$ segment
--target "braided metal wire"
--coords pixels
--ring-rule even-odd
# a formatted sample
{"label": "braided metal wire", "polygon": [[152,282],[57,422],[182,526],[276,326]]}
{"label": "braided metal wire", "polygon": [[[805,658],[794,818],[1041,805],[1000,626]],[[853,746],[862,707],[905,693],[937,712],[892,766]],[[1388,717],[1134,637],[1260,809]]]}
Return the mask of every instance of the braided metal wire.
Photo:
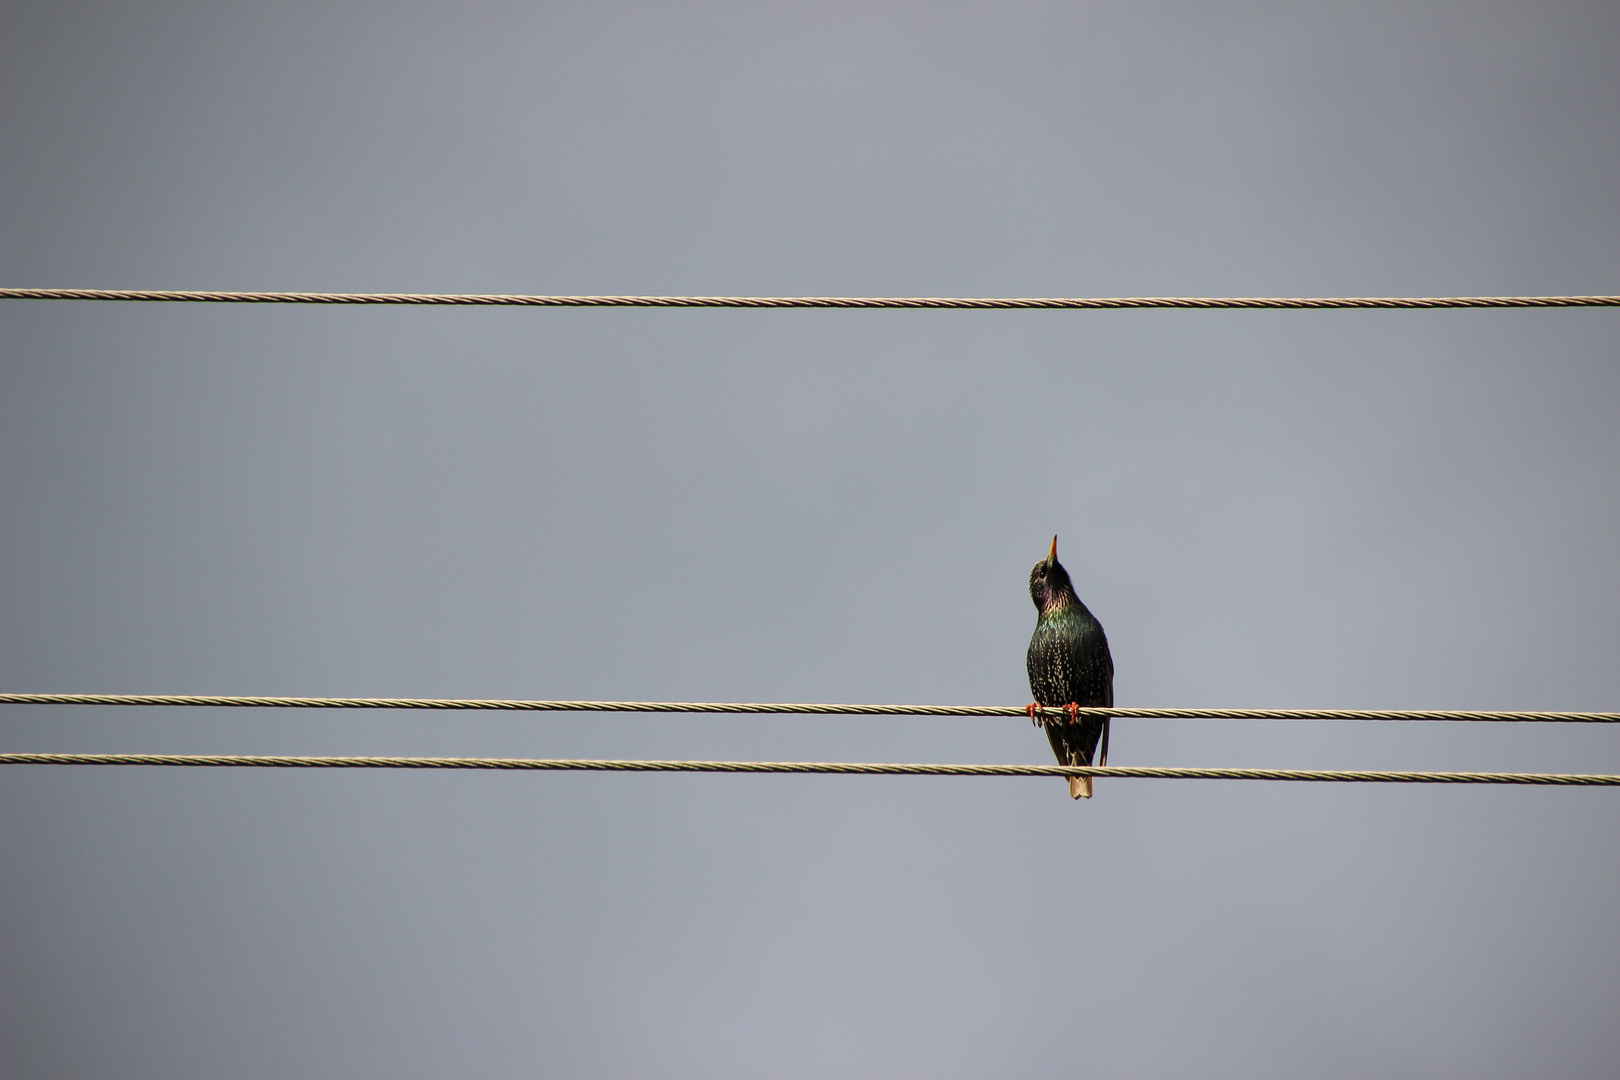
{"label": "braided metal wire", "polygon": [[[968,717],[1028,717],[1027,707],[878,704],[660,702],[568,700],[376,698],[179,695],[60,694],[0,694],[0,705],[84,705],[437,710],[750,714],[873,715]],[[1620,712],[1412,710],[1270,709],[1111,707],[1078,709],[1078,717],[1139,719],[1430,721],[1620,723]],[[1036,710],[1041,719],[1066,719],[1066,710],[1050,708]]]}
{"label": "braided metal wire", "polygon": [[0,753],[0,764],[290,768],[458,769],[512,771],[673,772],[726,773],[1052,777],[1084,776],[1113,779],[1208,779],[1384,783],[1545,785],[1549,786],[1620,786],[1620,775],[1594,774],[1360,771],[1220,768],[962,764],[562,759],[422,757],[36,753]]}
{"label": "braided metal wire", "polygon": [[820,308],[909,309],[1343,309],[1524,308],[1620,307],[1620,295],[1404,297],[1117,297],[1083,298],[1035,297],[1018,298],[872,297],[801,296],[788,297],[468,294],[359,293],[59,289],[0,289],[0,299],[88,300],[166,302],[579,307]]}

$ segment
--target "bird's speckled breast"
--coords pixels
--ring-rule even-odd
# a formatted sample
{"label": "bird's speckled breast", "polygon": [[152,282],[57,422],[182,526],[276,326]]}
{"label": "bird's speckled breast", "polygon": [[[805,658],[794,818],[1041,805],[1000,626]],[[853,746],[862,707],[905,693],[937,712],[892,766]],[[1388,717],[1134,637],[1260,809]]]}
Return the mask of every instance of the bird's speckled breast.
{"label": "bird's speckled breast", "polygon": [[1041,706],[1058,707],[1071,703],[1088,707],[1111,705],[1113,668],[1105,635],[1101,626],[1087,610],[1072,608],[1043,613],[1032,638],[1027,655],[1027,666],[1032,694]]}

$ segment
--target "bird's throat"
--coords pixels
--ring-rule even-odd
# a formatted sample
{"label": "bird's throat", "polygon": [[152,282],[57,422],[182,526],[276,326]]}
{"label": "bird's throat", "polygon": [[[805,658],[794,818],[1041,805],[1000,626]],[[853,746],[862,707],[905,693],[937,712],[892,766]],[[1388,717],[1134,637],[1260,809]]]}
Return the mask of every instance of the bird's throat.
{"label": "bird's throat", "polygon": [[1062,590],[1049,595],[1045,598],[1040,611],[1042,621],[1050,617],[1064,615],[1076,609],[1076,598],[1072,592],[1067,590]]}

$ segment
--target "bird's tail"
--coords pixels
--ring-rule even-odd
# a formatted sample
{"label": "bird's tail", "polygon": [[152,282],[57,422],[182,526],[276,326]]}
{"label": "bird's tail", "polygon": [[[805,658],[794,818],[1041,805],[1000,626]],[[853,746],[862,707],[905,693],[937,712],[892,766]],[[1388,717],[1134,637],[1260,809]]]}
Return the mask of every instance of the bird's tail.
{"label": "bird's tail", "polygon": [[[1093,795],[1093,777],[1069,777],[1071,797],[1075,799],[1090,799]],[[1109,730],[1111,717],[1104,717],[1101,738],[1101,752],[1098,764],[1103,767],[1107,766],[1109,742]],[[1085,764],[1090,764],[1089,759],[1084,759]]]}

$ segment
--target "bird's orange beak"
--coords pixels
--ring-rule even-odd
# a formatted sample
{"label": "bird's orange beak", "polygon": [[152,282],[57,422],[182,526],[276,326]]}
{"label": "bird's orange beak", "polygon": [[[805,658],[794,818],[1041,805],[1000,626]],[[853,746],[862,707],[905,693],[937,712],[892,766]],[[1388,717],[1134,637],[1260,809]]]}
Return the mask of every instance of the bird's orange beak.
{"label": "bird's orange beak", "polygon": [[1057,560],[1056,552],[1057,544],[1057,536],[1054,536],[1047,560],[1048,564],[1055,564]]}

